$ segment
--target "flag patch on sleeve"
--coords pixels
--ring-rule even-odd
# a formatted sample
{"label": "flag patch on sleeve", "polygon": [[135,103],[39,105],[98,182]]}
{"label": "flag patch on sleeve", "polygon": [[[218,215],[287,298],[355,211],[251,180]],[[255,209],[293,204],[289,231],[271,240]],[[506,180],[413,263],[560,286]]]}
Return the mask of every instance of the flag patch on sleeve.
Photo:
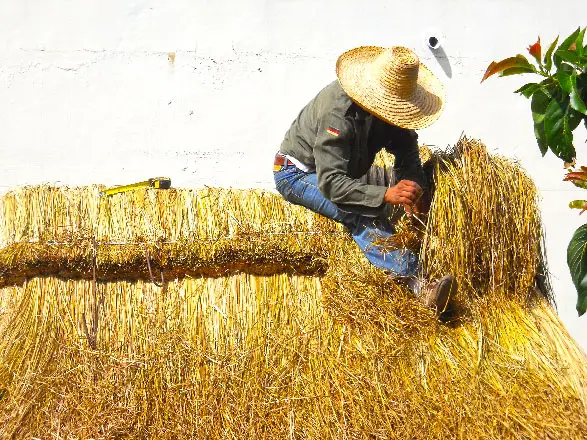
{"label": "flag patch on sleeve", "polygon": [[340,132],[339,130],[332,127],[328,127],[327,132],[329,134],[336,137],[339,136]]}

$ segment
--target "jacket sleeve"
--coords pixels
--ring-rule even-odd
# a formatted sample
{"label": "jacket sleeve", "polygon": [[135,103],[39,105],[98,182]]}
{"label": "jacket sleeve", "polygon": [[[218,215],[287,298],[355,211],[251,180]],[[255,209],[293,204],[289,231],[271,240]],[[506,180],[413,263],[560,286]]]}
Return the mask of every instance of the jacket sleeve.
{"label": "jacket sleeve", "polygon": [[397,177],[397,180],[408,180],[416,182],[423,189],[427,189],[427,180],[422,167],[418,143],[418,134],[413,130],[403,130],[395,136],[390,147],[385,148],[395,156],[394,169],[394,173]]}
{"label": "jacket sleeve", "polygon": [[386,187],[365,184],[347,175],[351,151],[351,146],[354,141],[354,128],[350,121],[330,113],[321,118],[318,125],[318,130],[314,150],[314,154],[318,184],[320,190],[324,196],[336,204],[347,205],[351,208],[357,206],[372,208],[378,208],[383,204]]}

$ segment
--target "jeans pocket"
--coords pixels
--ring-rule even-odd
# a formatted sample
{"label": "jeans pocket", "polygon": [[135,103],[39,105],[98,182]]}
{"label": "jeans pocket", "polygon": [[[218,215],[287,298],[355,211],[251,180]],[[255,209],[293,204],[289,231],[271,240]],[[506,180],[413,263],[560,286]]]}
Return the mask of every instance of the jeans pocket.
{"label": "jeans pocket", "polygon": [[306,185],[303,184],[299,179],[304,175],[296,169],[291,167],[274,173],[276,188],[283,197],[290,202],[296,204],[301,204],[302,199],[304,194]]}
{"label": "jeans pocket", "polygon": [[276,188],[279,193],[287,200],[290,192],[291,192],[291,187],[288,182],[284,179],[280,180],[276,180]]}
{"label": "jeans pocket", "polygon": [[290,183],[285,175],[286,170],[281,170],[274,173],[274,178],[277,191],[287,200],[289,200],[292,190],[291,184]]}

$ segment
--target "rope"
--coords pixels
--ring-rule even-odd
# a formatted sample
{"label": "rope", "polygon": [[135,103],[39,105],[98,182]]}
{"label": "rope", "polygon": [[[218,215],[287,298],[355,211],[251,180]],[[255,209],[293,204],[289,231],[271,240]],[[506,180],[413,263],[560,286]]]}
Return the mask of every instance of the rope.
{"label": "rope", "polygon": [[146,260],[150,278],[152,283],[161,288],[165,286],[165,282],[163,272],[164,271],[160,270],[161,282],[161,284],[155,281],[152,271],[150,261],[150,255],[148,247],[146,247],[145,250]]}

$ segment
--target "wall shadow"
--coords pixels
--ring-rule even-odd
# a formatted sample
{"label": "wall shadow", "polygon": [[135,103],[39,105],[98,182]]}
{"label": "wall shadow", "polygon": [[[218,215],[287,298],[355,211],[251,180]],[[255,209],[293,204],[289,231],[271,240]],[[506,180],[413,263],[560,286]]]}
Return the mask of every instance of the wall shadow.
{"label": "wall shadow", "polygon": [[435,49],[430,49],[430,50],[448,78],[452,78],[452,68],[448,57],[443,47],[442,46]]}

